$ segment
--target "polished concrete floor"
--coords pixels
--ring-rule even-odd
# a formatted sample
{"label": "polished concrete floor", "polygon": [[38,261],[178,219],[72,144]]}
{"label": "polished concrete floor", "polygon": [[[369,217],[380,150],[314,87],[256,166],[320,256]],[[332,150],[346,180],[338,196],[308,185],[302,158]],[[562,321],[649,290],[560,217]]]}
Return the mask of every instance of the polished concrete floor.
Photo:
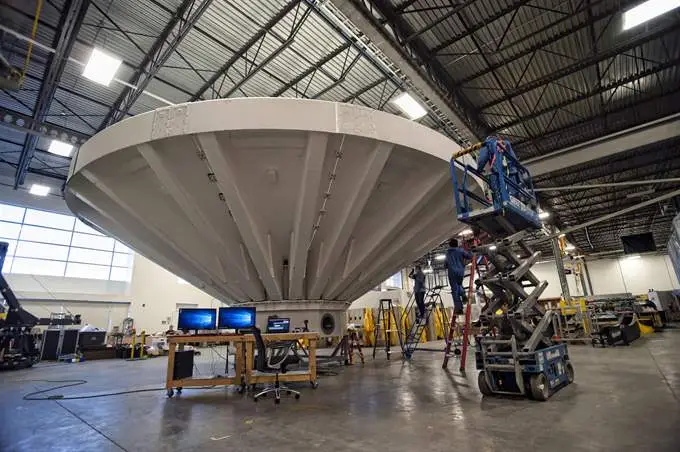
{"label": "polished concrete floor", "polygon": [[280,406],[266,399],[256,403],[230,389],[187,390],[179,397],[168,399],[163,391],[76,400],[24,401],[24,394],[58,384],[47,381],[85,379],[87,384],[54,391],[54,395],[95,395],[104,391],[160,387],[164,380],[166,358],[158,358],[142,362],[96,361],[77,364],[40,365],[36,368],[0,374],[0,450],[5,451],[153,451],[196,450],[263,451],[268,450],[375,451],[618,451],[627,450],[680,452],[680,330],[669,330],[640,340],[630,347],[597,350],[587,346],[570,346],[577,381],[544,403],[512,398],[490,398],[479,395],[472,361],[466,378],[460,374],[457,362],[451,362],[451,372],[441,370],[441,353],[417,352],[412,362],[387,361],[381,353],[374,362],[367,354],[367,365],[341,369],[339,375],[323,377],[316,391],[305,384],[301,400],[284,399]]}

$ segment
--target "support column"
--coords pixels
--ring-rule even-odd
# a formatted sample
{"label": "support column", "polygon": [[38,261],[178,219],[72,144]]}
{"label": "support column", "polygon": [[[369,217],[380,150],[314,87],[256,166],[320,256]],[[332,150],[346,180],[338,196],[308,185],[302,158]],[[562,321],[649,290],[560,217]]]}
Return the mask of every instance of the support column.
{"label": "support column", "polygon": [[558,238],[556,237],[551,239],[551,243],[556,266],[562,292],[562,296],[566,302],[571,300],[568,283],[564,269],[564,266],[561,253],[558,242]]}
{"label": "support column", "polygon": [[588,268],[588,267],[586,262],[584,258],[582,261],[583,265],[583,272],[585,276],[585,280],[587,281],[587,285],[589,290],[589,294],[591,295],[595,295],[594,292],[593,287]]}

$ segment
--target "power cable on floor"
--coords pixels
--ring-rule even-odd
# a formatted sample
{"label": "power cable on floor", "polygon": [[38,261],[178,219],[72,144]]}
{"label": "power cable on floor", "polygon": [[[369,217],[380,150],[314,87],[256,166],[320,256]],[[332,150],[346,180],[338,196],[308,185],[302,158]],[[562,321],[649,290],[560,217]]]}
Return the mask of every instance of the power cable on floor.
{"label": "power cable on floor", "polygon": [[65,383],[42,390],[32,392],[24,395],[23,400],[35,401],[38,400],[72,400],[87,399],[120,395],[145,392],[161,391],[165,391],[165,388],[147,388],[96,394],[86,395],[65,396],[62,394],[57,394],[38,397],[37,396],[60,389],[86,384],[88,380],[30,380],[30,381],[50,383]]}
{"label": "power cable on floor", "polygon": [[84,419],[73,411],[68,408],[64,405],[56,401],[59,406],[68,412],[83,423],[98,433],[105,438],[110,442],[122,450],[127,452],[129,451],[113,439],[91,424]]}

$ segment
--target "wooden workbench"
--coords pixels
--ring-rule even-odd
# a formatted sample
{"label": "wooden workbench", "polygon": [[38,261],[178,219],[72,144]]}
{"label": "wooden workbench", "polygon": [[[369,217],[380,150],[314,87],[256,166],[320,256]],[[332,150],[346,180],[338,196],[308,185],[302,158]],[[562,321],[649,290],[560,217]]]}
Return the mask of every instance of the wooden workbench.
{"label": "wooden workbench", "polygon": [[[244,379],[247,368],[244,368],[244,344],[254,340],[252,335],[232,334],[219,334],[214,335],[167,336],[168,346],[168,356],[166,382],[167,395],[171,398],[176,387],[180,393],[183,387],[192,387],[224,385],[238,385],[245,386],[247,380]],[[181,352],[185,344],[198,342],[202,343],[223,344],[233,343],[236,347],[235,362],[235,375],[216,378],[194,378],[174,379],[174,371],[175,353],[178,347]]]}
{"label": "wooden workbench", "polygon": [[[288,333],[262,334],[264,342],[295,341],[307,340],[309,344],[307,351],[309,362],[307,371],[291,371],[279,374],[279,382],[301,382],[309,381],[313,387],[317,386],[316,350],[319,337],[319,333],[313,332],[299,332],[297,333]],[[253,368],[255,344],[255,339],[253,335],[244,335],[245,347],[245,377],[247,384],[268,383],[273,383],[276,379],[275,373],[254,373]]]}

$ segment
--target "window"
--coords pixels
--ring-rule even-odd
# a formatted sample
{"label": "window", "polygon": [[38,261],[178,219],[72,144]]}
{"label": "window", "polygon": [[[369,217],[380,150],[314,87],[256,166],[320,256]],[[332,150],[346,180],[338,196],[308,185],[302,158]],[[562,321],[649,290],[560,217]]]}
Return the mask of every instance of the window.
{"label": "window", "polygon": [[103,234],[88,226],[80,220],[76,219],[74,231],[76,232],[80,232],[88,234],[102,236]]}
{"label": "window", "polygon": [[70,253],[68,260],[71,262],[76,262],[89,264],[110,265],[112,261],[112,253],[110,252],[87,249],[72,247]]}
{"label": "window", "polygon": [[397,288],[403,288],[402,283],[402,277],[401,272],[397,272],[389,278],[388,279],[384,281],[384,285],[388,287]]}
{"label": "window", "polygon": [[0,240],[9,244],[2,270],[5,273],[16,273],[123,281],[130,281],[133,258],[132,252],[128,247],[113,239],[104,235],[72,216],[0,204]]}
{"label": "window", "polygon": [[37,258],[50,260],[67,261],[69,249],[68,246],[55,245],[31,242],[20,241],[16,249],[15,256],[20,257]]}
{"label": "window", "polygon": [[69,231],[73,230],[75,218],[71,216],[58,214],[37,210],[27,209],[23,223],[32,225],[43,226],[55,229],[61,229]]}
{"label": "window", "polygon": [[5,239],[18,239],[21,229],[21,224],[10,223],[8,222],[0,221],[0,238]]}
{"label": "window", "polygon": [[114,266],[123,267],[130,267],[132,262],[132,254],[118,253],[119,252],[115,253],[114,252],[112,265]]}
{"label": "window", "polygon": [[122,267],[111,267],[111,271],[109,279],[115,281],[131,281],[131,267],[124,268]]}
{"label": "window", "polygon": [[109,279],[110,271],[110,267],[97,265],[85,264],[69,262],[67,266],[65,275],[66,277],[96,279]]}
{"label": "window", "polygon": [[17,223],[22,223],[26,209],[9,205],[0,204],[0,218],[6,221]]}
{"label": "window", "polygon": [[114,239],[108,237],[102,236],[96,236],[87,234],[79,233],[74,233],[73,235],[72,246],[110,251],[113,251],[114,247]]}
{"label": "window", "polygon": [[16,257],[13,261],[11,268],[11,273],[38,275],[63,276],[66,263],[64,262],[45,260],[28,258]]}
{"label": "window", "polygon": [[72,232],[59,230],[42,227],[22,225],[19,239],[23,241],[29,241],[47,243],[65,245],[69,245],[71,240]]}

